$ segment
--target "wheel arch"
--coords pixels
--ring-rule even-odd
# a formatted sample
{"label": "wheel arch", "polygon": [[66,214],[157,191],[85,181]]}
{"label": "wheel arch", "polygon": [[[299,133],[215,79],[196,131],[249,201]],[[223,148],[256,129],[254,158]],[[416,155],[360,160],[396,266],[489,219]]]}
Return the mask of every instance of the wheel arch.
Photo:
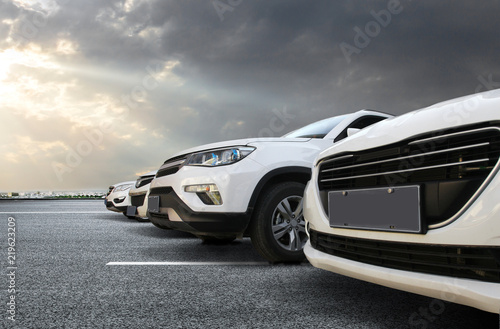
{"label": "wheel arch", "polygon": [[310,180],[311,176],[311,168],[307,167],[295,166],[291,166],[287,167],[283,167],[275,169],[269,172],[263,176],[256,186],[250,199],[248,206],[248,212],[252,213],[255,206],[258,200],[260,194],[269,186],[282,182],[291,181],[295,182],[299,182],[305,184]]}

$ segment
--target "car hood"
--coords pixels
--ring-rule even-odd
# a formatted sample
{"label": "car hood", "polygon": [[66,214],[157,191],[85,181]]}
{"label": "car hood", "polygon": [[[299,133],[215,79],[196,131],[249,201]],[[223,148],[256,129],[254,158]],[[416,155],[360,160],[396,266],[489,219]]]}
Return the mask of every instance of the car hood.
{"label": "car hood", "polygon": [[151,171],[146,173],[139,176],[140,178],[144,178],[150,176],[155,176],[158,170],[153,170],[155,171]]}
{"label": "car hood", "polygon": [[273,137],[268,138],[254,138],[240,139],[221,142],[207,144],[199,146],[184,150],[174,155],[173,157],[176,157],[193,153],[222,148],[226,147],[241,146],[255,146],[261,143],[303,143],[311,140],[311,138],[295,138]]}
{"label": "car hood", "polygon": [[123,182],[116,184],[113,185],[115,188],[122,185],[128,185],[133,184],[131,185],[135,184],[136,181],[125,181],[127,182]]}
{"label": "car hood", "polygon": [[319,156],[319,158],[342,152],[352,152],[386,145],[418,135],[427,132],[437,131],[464,125],[492,121],[500,121],[500,114],[498,110],[500,107],[500,89],[462,97],[443,102],[418,110],[414,111],[392,118],[387,119],[367,128],[344,140],[337,143],[332,147],[322,152]]}

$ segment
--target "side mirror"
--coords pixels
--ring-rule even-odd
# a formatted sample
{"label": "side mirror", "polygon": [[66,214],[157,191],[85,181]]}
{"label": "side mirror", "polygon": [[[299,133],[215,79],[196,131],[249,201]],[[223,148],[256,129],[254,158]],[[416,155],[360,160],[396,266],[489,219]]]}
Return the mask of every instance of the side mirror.
{"label": "side mirror", "polygon": [[361,132],[361,129],[355,128],[348,128],[347,131],[347,135],[348,137],[353,135],[359,132],[360,130]]}

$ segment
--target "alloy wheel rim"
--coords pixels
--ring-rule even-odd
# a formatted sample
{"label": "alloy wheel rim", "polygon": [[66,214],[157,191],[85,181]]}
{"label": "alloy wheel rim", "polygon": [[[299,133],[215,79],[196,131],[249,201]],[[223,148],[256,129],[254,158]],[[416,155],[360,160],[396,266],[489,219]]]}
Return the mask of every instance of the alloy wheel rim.
{"label": "alloy wheel rim", "polygon": [[305,229],[305,221],[303,217],[303,200],[302,196],[289,196],[280,201],[273,212],[272,219],[272,233],[275,240],[279,246],[288,251],[298,251],[302,250],[307,240],[307,235]]}

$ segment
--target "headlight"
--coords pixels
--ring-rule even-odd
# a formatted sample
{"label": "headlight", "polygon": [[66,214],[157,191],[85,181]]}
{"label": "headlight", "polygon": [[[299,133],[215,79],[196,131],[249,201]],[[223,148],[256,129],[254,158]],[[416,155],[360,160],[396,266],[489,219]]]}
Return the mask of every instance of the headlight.
{"label": "headlight", "polygon": [[121,185],[117,187],[116,187],[114,191],[117,192],[121,191],[125,191],[129,189],[134,185],[132,184],[124,184],[126,185]]}
{"label": "headlight", "polygon": [[234,163],[244,158],[256,149],[253,147],[234,147],[232,148],[215,150],[193,154],[188,160],[187,165],[196,166],[208,166],[210,167],[215,166],[226,165]]}

